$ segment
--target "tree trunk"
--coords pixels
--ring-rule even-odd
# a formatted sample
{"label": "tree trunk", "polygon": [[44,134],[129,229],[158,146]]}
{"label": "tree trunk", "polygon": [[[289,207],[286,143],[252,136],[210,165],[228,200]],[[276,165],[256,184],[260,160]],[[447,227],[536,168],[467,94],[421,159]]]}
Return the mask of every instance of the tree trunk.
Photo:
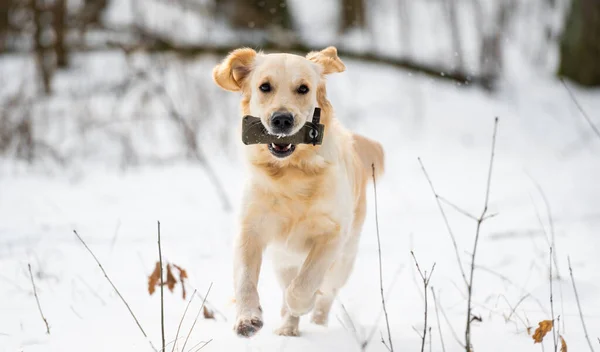
{"label": "tree trunk", "polygon": [[54,6],[53,28],[55,36],[54,48],[56,56],[56,63],[58,67],[63,68],[68,67],[68,55],[65,43],[67,9],[66,6],[66,0],[56,0]]}
{"label": "tree trunk", "polygon": [[51,94],[51,83],[52,69],[50,65],[50,61],[46,52],[46,47],[43,42],[43,35],[44,27],[43,14],[37,0],[30,0],[30,9],[33,15],[33,22],[34,26],[33,37],[33,48],[38,70],[40,75],[44,91],[47,95]]}
{"label": "tree trunk", "polygon": [[573,0],[570,13],[568,16],[560,47],[560,66],[558,71],[558,75],[566,77],[584,86],[600,86],[600,0]]}
{"label": "tree trunk", "polygon": [[225,13],[232,27],[244,29],[268,29],[274,27],[281,29],[289,30],[293,30],[292,20],[285,0],[216,0],[217,8],[217,12]]}
{"label": "tree trunk", "polygon": [[353,28],[363,28],[366,26],[365,5],[364,0],[341,0],[341,31],[343,32]]}
{"label": "tree trunk", "polygon": [[9,26],[9,15],[12,3],[12,0],[0,0],[0,52],[2,52],[6,45],[6,40],[8,36]]}

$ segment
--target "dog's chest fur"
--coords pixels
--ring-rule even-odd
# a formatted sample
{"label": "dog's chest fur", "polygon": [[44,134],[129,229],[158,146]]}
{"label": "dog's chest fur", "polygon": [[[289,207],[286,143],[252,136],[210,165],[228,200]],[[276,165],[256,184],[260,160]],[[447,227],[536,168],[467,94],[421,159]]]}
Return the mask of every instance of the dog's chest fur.
{"label": "dog's chest fur", "polygon": [[292,168],[282,170],[275,176],[262,172],[254,175],[252,185],[249,191],[249,209],[253,214],[252,227],[271,244],[289,251],[303,253],[308,252],[316,237],[329,236],[343,236],[351,222],[353,205],[351,199],[343,199],[347,195],[352,193],[345,181],[336,179],[339,174],[331,167],[323,169],[320,173],[308,175],[302,171]]}

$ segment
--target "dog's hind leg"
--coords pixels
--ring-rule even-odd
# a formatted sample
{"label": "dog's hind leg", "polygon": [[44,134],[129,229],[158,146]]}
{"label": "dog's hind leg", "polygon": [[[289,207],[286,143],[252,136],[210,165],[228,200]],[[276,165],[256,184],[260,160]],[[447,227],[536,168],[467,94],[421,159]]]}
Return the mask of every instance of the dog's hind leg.
{"label": "dog's hind leg", "polygon": [[283,291],[283,301],[281,311],[282,322],[279,328],[275,329],[275,333],[281,336],[299,336],[299,317],[292,316],[288,310],[285,301],[285,290],[296,276],[298,272],[298,266],[291,266],[293,267],[280,268],[276,268],[276,274]]}

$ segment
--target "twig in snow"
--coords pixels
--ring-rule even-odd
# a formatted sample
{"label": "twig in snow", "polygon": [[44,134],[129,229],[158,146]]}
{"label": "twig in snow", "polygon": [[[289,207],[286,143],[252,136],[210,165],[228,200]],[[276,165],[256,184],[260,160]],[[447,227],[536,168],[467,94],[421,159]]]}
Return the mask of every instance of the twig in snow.
{"label": "twig in snow", "polygon": [[468,286],[468,282],[466,276],[460,257],[460,254],[455,237],[451,228],[447,217],[440,201],[440,196],[436,191],[430,178],[419,156],[418,160],[422,170],[429,184],[431,190],[434,196],[439,209],[444,221],[445,225],[450,236],[453,244],[457,261],[461,274],[466,285]]}
{"label": "twig in snow", "polygon": [[560,78],[561,81],[568,92],[571,98],[586,121],[594,133],[599,139],[600,137],[600,130],[596,127],[582,107],[579,103],[575,96],[564,80]]}
{"label": "twig in snow", "polygon": [[473,249],[471,256],[471,263],[470,278],[467,285],[468,291],[467,320],[466,322],[465,341],[466,352],[472,352],[471,339],[471,326],[472,292],[476,258],[477,251],[480,232],[482,222],[486,219],[488,208],[491,181],[495,151],[498,122],[499,120],[497,116],[494,121],[494,127],[492,139],[491,153],[487,181],[484,205],[482,212],[477,221],[477,224]]}
{"label": "twig in snow", "polygon": [[434,289],[435,288],[431,287],[431,290],[434,301],[436,316],[440,340],[441,341],[442,351],[445,352],[445,346],[441,329],[441,326],[439,316],[439,310],[437,301]]}
{"label": "twig in snow", "polygon": [[166,346],[165,345],[165,340],[164,317],[164,291],[163,268],[162,259],[161,240],[160,221],[157,221],[157,232],[158,242],[159,262],[160,268],[159,272],[160,276],[161,309],[161,335],[162,347],[161,351],[165,351]]}
{"label": "twig in snow", "polygon": [[179,333],[183,322],[189,307],[192,301],[195,296],[196,290],[194,290],[187,304],[181,319],[180,320],[176,334],[175,341],[173,345],[172,352],[176,351],[175,350],[176,341],[178,340]]}
{"label": "twig in snow", "polygon": [[[365,351],[368,345],[372,339],[377,329],[378,323],[383,313],[383,310],[380,310],[379,314],[376,319],[369,333],[366,338],[363,342],[361,346],[361,351]],[[395,285],[397,281],[400,276],[400,274],[404,268],[404,264],[400,264],[394,275],[393,279],[389,287],[388,286],[388,291],[386,295],[388,297],[390,296]]]}
{"label": "twig in snow", "polygon": [[[337,318],[340,323],[340,325],[351,332],[358,345],[362,347],[362,345],[360,337],[358,336],[358,332],[354,323],[343,303],[340,302],[340,305],[344,314],[345,322],[337,316]],[[335,300],[338,300],[337,296]]]}
{"label": "twig in snow", "polygon": [[77,232],[76,230],[73,230],[74,233],[82,244],[83,244],[86,249],[92,256],[100,268],[103,273],[105,277],[119,297],[126,307],[139,328],[143,335],[149,343],[152,348],[155,352],[158,352],[151,340],[150,340],[133,312],[127,302],[116,287],[112,281],[95,255],[87,245],[85,242]]}
{"label": "twig in snow", "polygon": [[[185,340],[184,344],[181,351],[185,351],[185,347],[192,332],[200,315],[203,311],[204,306],[213,284],[212,281],[205,295],[201,306],[188,333]],[[207,343],[210,342],[209,340]]]}
{"label": "twig in snow", "polygon": [[377,196],[377,192],[375,174],[375,167],[372,163],[372,175],[374,190],[375,215],[376,229],[378,247],[379,269],[380,289],[382,304],[383,309],[385,318],[388,337],[389,346],[387,346],[382,337],[382,341],[386,347],[391,352],[393,352],[393,346],[391,337],[391,333],[387,311],[385,303],[385,298],[383,286],[382,261],[381,254],[381,245],[380,240],[378,219]]}
{"label": "twig in snow", "polygon": [[[197,344],[190,349],[190,351],[196,352],[202,349],[214,339],[211,339],[207,341],[206,342],[202,341]],[[200,345],[201,343],[202,345],[200,347],[194,350],[194,348]]]}
{"label": "twig in snow", "polygon": [[[552,266],[553,268],[552,261],[552,255],[553,249],[554,248],[550,247],[550,255],[549,270],[550,292],[550,298],[551,318],[554,328],[555,320],[554,310],[553,297],[553,289]],[[558,350],[556,331],[556,329],[552,328],[553,335],[554,351],[555,352],[559,351]]]}
{"label": "twig in snow", "polygon": [[[570,275],[573,287],[576,300],[582,325],[585,335],[587,341],[591,352],[594,352],[591,341],[590,341],[586,325],[584,319],[578,294],[574,278],[571,264],[570,257],[568,257],[568,262]],[[600,343],[600,338],[598,338],[598,342]]]}
{"label": "twig in snow", "polygon": [[37,290],[35,284],[34,279],[31,268],[31,264],[28,264],[28,267],[32,285],[34,294],[40,314],[46,327],[46,332],[49,336],[50,330],[48,322],[43,313],[39,300],[37,293]]}
{"label": "twig in snow", "polygon": [[553,247],[553,257],[556,273],[556,278],[560,280],[561,278],[559,271],[557,258],[555,234],[554,221],[551,210],[549,202],[543,189],[539,183],[530,175],[530,174],[526,173],[536,188],[542,199],[544,203],[550,231],[550,239],[549,239],[542,222],[538,210],[533,203],[535,211],[543,231],[546,236],[547,241],[549,245]]}
{"label": "twig in snow", "polygon": [[216,308],[214,304],[211,304],[207,297],[203,297],[198,291],[197,293],[197,289],[192,286],[192,285],[188,283],[188,285],[194,289],[196,293],[196,294],[200,299],[205,300],[205,305],[214,312],[220,315],[223,320],[223,321],[227,322],[227,317],[220,311]]}
{"label": "twig in snow", "polygon": [[[437,304],[437,300],[434,292],[433,296],[433,300],[436,301],[436,305],[439,306],[445,321],[449,328],[452,335],[456,341],[462,348],[466,349],[466,348],[463,342],[458,337],[458,335],[452,326],[450,322],[450,320],[446,314],[446,312],[442,306],[442,303]],[[443,297],[440,297],[440,303],[442,298]]]}
{"label": "twig in snow", "polygon": [[477,221],[477,217],[469,213],[465,210],[459,207],[445,198],[440,195],[438,195],[439,200],[444,203],[448,205],[454,209],[458,212],[467,217],[475,221]]}
{"label": "twig in snow", "polygon": [[424,292],[424,324],[423,333],[421,337],[422,339],[421,352],[424,352],[427,331],[428,317],[428,286],[436,264],[434,262],[428,277],[427,271],[423,272],[421,270],[415,255],[413,251],[410,252],[414,260],[417,269],[420,275],[423,282]]}

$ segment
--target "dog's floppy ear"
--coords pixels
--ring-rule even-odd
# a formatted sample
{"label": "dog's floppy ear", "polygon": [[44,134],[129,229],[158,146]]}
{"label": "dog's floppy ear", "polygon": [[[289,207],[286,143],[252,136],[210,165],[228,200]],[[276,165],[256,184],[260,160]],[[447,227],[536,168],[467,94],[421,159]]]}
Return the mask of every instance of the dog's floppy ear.
{"label": "dog's floppy ear", "polygon": [[234,91],[240,91],[244,81],[250,73],[257,54],[256,51],[250,48],[241,48],[233,51],[219,64],[213,69],[213,78],[216,84],[225,90]]}
{"label": "dog's floppy ear", "polygon": [[337,73],[345,71],[345,65],[340,59],[337,54],[337,50],[334,46],[330,46],[323,50],[318,52],[311,52],[307,54],[306,58],[322,66],[323,70],[323,74]]}

